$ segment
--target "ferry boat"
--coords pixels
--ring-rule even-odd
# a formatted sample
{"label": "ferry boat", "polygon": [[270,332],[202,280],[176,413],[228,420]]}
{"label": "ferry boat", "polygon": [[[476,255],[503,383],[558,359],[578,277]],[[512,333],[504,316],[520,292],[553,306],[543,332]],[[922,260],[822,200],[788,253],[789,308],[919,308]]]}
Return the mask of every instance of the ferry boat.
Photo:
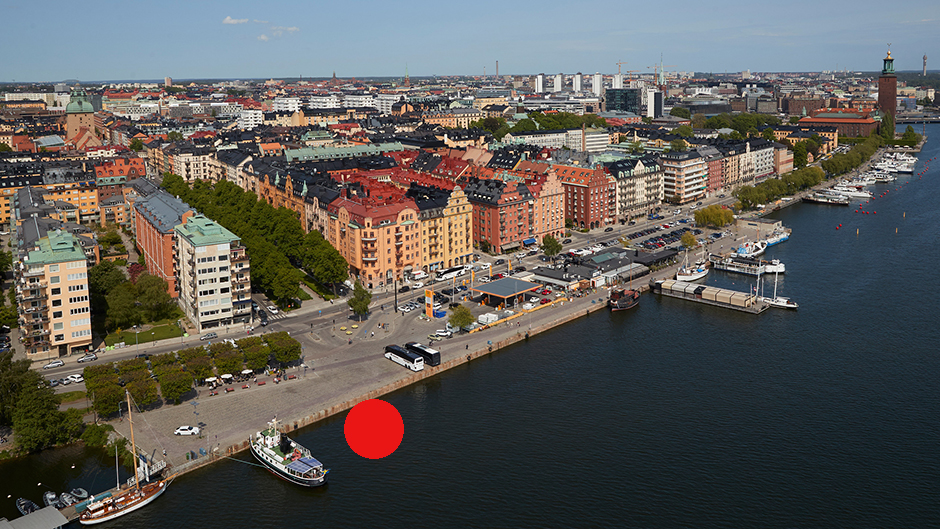
{"label": "ferry boat", "polygon": [[764,272],[764,268],[758,260],[732,257],[727,257],[713,254],[708,257],[714,269],[723,271],[739,273],[756,276]]}
{"label": "ferry boat", "polygon": [[309,450],[295,441],[281,434],[277,426],[277,417],[268,424],[268,428],[259,432],[249,440],[250,449],[255,458],[277,476],[289,482],[306,487],[317,487],[326,483],[326,476],[329,472],[319,461],[313,458]]}
{"label": "ferry boat", "polygon": [[845,206],[849,206],[849,197],[843,195],[817,192],[810,195],[808,195],[802,198],[802,202],[824,204]]}
{"label": "ferry boat", "polygon": [[781,231],[776,231],[768,237],[764,239],[768,247],[787,241],[789,239],[790,233],[788,230],[779,230]]}
{"label": "ferry boat", "polygon": [[751,258],[758,257],[763,254],[768,246],[766,242],[762,240],[759,240],[754,242],[746,242],[736,250],[736,256],[739,257]]}
{"label": "ferry boat", "polygon": [[[149,504],[165,492],[172,477],[141,485],[137,468],[139,459],[135,453],[134,462],[135,475],[133,487],[125,491],[109,496],[97,501],[92,498],[86,508],[79,517],[79,522],[83,525],[91,525],[106,522],[135,511]],[[136,448],[132,416],[130,394],[126,391],[131,438],[131,445],[136,453]]]}
{"label": "ferry boat", "polygon": [[611,291],[608,302],[608,306],[611,311],[618,311],[627,310],[639,304],[640,292],[632,289],[617,288]]}
{"label": "ferry boat", "polygon": [[831,188],[833,192],[852,198],[870,199],[872,197],[872,193],[867,191],[863,191],[856,188],[841,184],[837,184]]}

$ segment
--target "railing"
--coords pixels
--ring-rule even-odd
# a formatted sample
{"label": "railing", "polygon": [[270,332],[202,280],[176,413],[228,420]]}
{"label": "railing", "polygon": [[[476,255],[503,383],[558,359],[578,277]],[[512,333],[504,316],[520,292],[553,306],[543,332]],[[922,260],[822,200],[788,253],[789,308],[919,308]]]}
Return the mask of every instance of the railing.
{"label": "railing", "polygon": [[230,260],[232,262],[240,262],[248,260],[250,258],[246,255],[248,254],[241,253],[243,254],[237,254],[232,256]]}

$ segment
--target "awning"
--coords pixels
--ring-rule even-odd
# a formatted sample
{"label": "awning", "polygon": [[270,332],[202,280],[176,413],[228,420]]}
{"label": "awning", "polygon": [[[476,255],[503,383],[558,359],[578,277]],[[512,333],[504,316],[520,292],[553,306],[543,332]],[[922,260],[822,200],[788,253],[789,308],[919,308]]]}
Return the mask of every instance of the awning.
{"label": "awning", "polygon": [[253,372],[253,371],[249,369],[246,369],[242,371],[241,374],[245,375],[252,374]]}
{"label": "awning", "polygon": [[223,374],[222,373],[221,378],[225,379],[229,378],[233,378],[233,375],[229,374]]}
{"label": "awning", "polygon": [[527,246],[536,244],[536,239],[534,238],[528,238],[530,239],[525,239],[523,242],[523,244]]}
{"label": "awning", "polygon": [[210,377],[205,379],[206,382],[214,382],[218,379],[215,377]]}
{"label": "awning", "polygon": [[520,247],[520,242],[510,242],[512,243],[507,243],[500,246],[501,250],[505,252],[506,251],[514,249]]}

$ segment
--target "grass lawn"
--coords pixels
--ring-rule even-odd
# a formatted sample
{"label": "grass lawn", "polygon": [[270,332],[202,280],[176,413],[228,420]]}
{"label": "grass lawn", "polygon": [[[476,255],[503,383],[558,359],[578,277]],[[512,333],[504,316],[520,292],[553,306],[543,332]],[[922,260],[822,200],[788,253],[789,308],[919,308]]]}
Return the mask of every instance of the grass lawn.
{"label": "grass lawn", "polygon": [[58,394],[57,395],[60,403],[68,403],[78,401],[86,398],[86,393],[83,391],[71,391]]}
{"label": "grass lawn", "polygon": [[181,337],[181,330],[174,319],[171,323],[157,326],[148,330],[142,331],[135,336],[134,329],[126,330],[120,333],[113,333],[106,336],[105,341],[106,345],[111,346],[117,343],[123,342],[127,345],[134,345],[138,343],[145,343],[158,340],[177,337]]}
{"label": "grass lawn", "polygon": [[302,280],[309,288],[317,294],[321,296],[324,300],[328,300],[333,299],[337,297],[329,290],[324,286],[315,280],[312,276],[306,275]]}

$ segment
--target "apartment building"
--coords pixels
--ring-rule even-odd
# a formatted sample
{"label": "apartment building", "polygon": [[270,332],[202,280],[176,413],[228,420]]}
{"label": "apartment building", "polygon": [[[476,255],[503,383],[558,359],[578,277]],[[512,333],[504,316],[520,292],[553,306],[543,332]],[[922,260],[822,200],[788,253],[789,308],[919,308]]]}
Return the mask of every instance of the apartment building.
{"label": "apartment building", "polygon": [[527,240],[535,238],[535,198],[527,185],[521,181],[506,181],[499,179],[468,177],[464,190],[473,207],[472,211],[473,227],[472,235],[477,243],[489,246],[493,251],[506,252],[519,247]]}
{"label": "apartment building", "polygon": [[21,338],[28,359],[32,361],[43,361],[88,351],[92,342],[89,294],[87,275],[87,258],[78,237],[66,231],[56,230],[33,241],[24,241],[19,249],[19,260],[16,266],[15,283]]}
{"label": "apartment building", "polygon": [[169,294],[175,298],[179,297],[180,289],[178,281],[180,272],[178,264],[175,234],[175,229],[197,213],[186,203],[160,189],[151,195],[136,200],[133,205],[135,233],[138,250],[144,257],[148,272],[167,281]]}
{"label": "apartment building", "polygon": [[473,247],[472,208],[463,190],[456,186],[449,189],[432,185],[423,185],[412,182],[405,195],[414,201],[419,213],[418,218],[420,222],[421,260],[420,267],[426,271],[431,271],[443,268],[447,268],[472,262]]}
{"label": "apartment building", "polygon": [[664,172],[664,199],[677,204],[684,204],[700,200],[705,197],[708,170],[707,163],[698,152],[693,151],[671,152],[663,153],[660,157]]}
{"label": "apartment building", "polygon": [[249,322],[251,309],[249,260],[245,248],[238,237],[218,224],[202,215],[186,216],[185,221],[174,228],[176,240],[175,253],[178,268],[179,304],[184,312],[197,327],[198,331]]}
{"label": "apartment building", "polygon": [[549,169],[546,173],[527,178],[525,182],[527,187],[534,196],[533,227],[532,233],[534,241],[524,240],[525,244],[539,244],[546,235],[554,236],[560,240],[565,231],[565,223],[564,186],[553,169]]}
{"label": "apartment building", "polygon": [[558,165],[554,168],[564,186],[565,192],[566,220],[570,220],[575,228],[582,229],[592,229],[614,223],[616,219],[616,181],[612,176],[608,175],[602,166],[591,168]]}
{"label": "apartment building", "polygon": [[652,214],[662,201],[664,196],[664,173],[658,159],[654,156],[647,155],[639,158],[620,160],[607,165],[607,169],[616,182],[616,217],[622,222]]}

